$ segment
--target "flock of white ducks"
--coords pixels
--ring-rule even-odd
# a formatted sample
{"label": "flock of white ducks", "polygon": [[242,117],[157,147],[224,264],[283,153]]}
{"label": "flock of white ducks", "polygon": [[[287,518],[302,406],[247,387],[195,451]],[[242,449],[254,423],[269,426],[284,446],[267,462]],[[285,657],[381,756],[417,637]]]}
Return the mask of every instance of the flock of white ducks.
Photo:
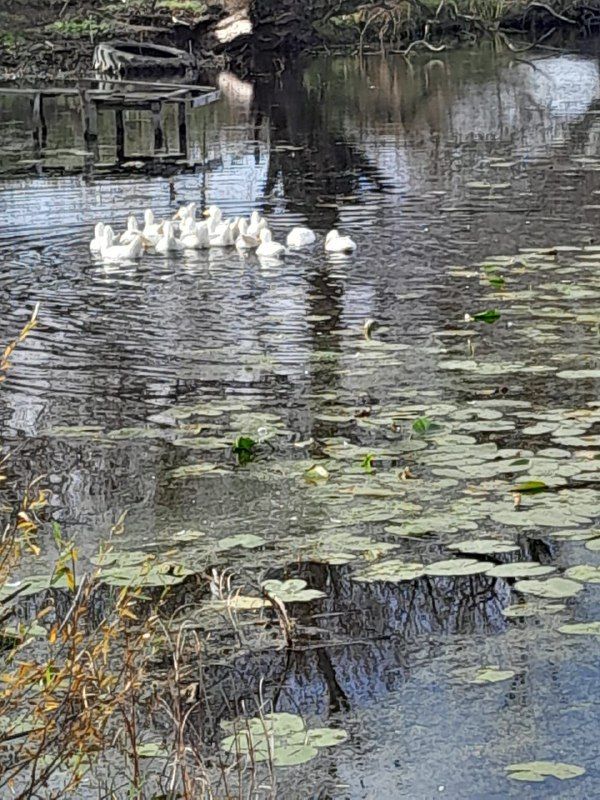
{"label": "flock of white ducks", "polygon": [[[163,254],[173,254],[185,251],[217,247],[234,247],[239,251],[254,251],[259,258],[276,260],[282,258],[291,250],[296,250],[313,244],[317,237],[311,229],[304,227],[295,227],[287,234],[286,245],[274,241],[266,219],[255,210],[249,218],[224,219],[221,209],[213,204],[199,221],[196,217],[196,203],[191,203],[181,207],[171,220],[156,221],[152,210],[148,209],[144,211],[144,224],[141,229],[134,214],[128,217],[126,230],[117,237],[110,225],[100,222],[95,225],[94,237],[90,243],[91,252],[100,256],[104,261],[113,262],[138,260],[147,251]],[[348,255],[356,249],[356,243],[349,237],[340,235],[335,229],[326,235],[324,246],[326,252]]]}

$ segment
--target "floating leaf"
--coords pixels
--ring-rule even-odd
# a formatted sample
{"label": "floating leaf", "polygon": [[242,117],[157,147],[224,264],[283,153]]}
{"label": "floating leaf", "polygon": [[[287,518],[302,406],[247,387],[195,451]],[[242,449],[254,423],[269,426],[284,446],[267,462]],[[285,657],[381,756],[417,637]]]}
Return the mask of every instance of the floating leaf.
{"label": "floating leaf", "polygon": [[500,319],[501,315],[499,311],[495,309],[490,309],[470,315],[470,319],[474,321],[478,321],[486,323],[491,324],[495,322]]}
{"label": "floating leaf", "polygon": [[243,465],[252,461],[255,456],[255,447],[257,443],[254,439],[248,436],[239,436],[234,443],[232,449],[238,460],[239,464]]}
{"label": "floating leaf", "polygon": [[425,569],[423,564],[415,562],[406,562],[396,559],[376,563],[362,571],[354,574],[353,579],[360,582],[390,582],[394,583],[405,581],[413,580],[420,577],[425,574]]}
{"label": "floating leaf", "polygon": [[307,731],[307,740],[310,745],[318,748],[334,746],[347,740],[348,736],[347,732],[343,729],[327,728],[317,728]]}
{"label": "floating leaf", "polygon": [[272,580],[267,580],[261,584],[266,593],[275,597],[285,603],[298,602],[306,602],[325,596],[324,592],[317,590],[305,588],[307,584],[303,579],[291,579],[286,581]]}
{"label": "floating leaf", "polygon": [[304,476],[306,480],[312,483],[318,483],[327,481],[329,479],[330,475],[329,471],[323,466],[319,464],[315,464],[304,472]]}
{"label": "floating leaf", "polygon": [[161,743],[145,742],[137,745],[136,749],[137,755],[141,758],[153,758],[157,757],[164,758],[169,758],[170,754]]}
{"label": "floating leaf", "polygon": [[205,537],[205,533],[197,530],[186,529],[177,532],[173,534],[173,538],[177,541],[184,542],[188,542],[197,540],[197,539]]}
{"label": "floating leaf", "polygon": [[513,670],[502,670],[495,666],[487,666],[482,668],[481,668],[470,682],[472,683],[481,684],[501,682],[514,677],[515,673]]}
{"label": "floating leaf", "polygon": [[288,766],[294,766],[305,763],[315,757],[319,753],[316,748],[306,744],[301,745],[289,744],[276,747],[273,754],[273,762],[275,766],[283,767]]}
{"label": "floating leaf", "polygon": [[511,541],[507,540],[487,539],[475,539],[473,540],[466,540],[448,545],[448,549],[455,550],[465,553],[480,555],[503,554],[518,551],[520,548]]}
{"label": "floating leaf", "polygon": [[259,536],[252,534],[240,534],[232,536],[226,537],[218,541],[215,546],[217,550],[226,550],[238,547],[249,549],[253,549],[261,546],[265,544],[266,540]]}
{"label": "floating leaf", "polygon": [[222,724],[225,730],[234,730],[233,734],[226,737],[221,741],[221,749],[230,754],[248,754],[256,762],[272,759],[273,764],[280,767],[293,766],[305,763],[316,757],[319,748],[333,746],[341,743],[347,739],[347,733],[341,729],[325,728],[307,729],[302,717],[285,712],[277,712],[263,717]]}
{"label": "floating leaf", "polygon": [[547,565],[542,565],[537,562],[514,562],[512,563],[497,565],[488,569],[485,573],[491,577],[502,578],[520,578],[539,577],[555,571],[555,567]]}
{"label": "floating leaf", "polygon": [[519,603],[508,607],[501,611],[502,615],[508,618],[514,618],[534,616],[543,613],[557,613],[566,609],[566,605],[557,603],[553,604],[549,603],[545,604],[532,602],[530,603]]}
{"label": "floating leaf", "polygon": [[564,572],[566,577],[577,581],[589,583],[600,583],[600,566],[582,564],[571,567]]}
{"label": "floating leaf", "polygon": [[544,481],[530,480],[518,484],[512,487],[511,491],[523,494],[534,494],[548,490],[548,486]]}
{"label": "floating leaf", "polygon": [[566,370],[556,373],[557,377],[570,380],[589,379],[600,379],[600,369],[581,369],[577,370]]}
{"label": "floating leaf", "polygon": [[236,610],[255,610],[269,606],[270,604],[268,600],[264,598],[254,597],[237,594],[227,598],[224,604]]}
{"label": "floating leaf", "polygon": [[600,621],[591,621],[593,622],[581,623],[568,623],[561,626],[558,629],[561,633],[577,635],[593,635],[600,636]]}
{"label": "floating leaf", "polygon": [[441,425],[426,417],[419,417],[413,421],[412,428],[415,433],[422,435],[426,435],[442,429]]}
{"label": "floating leaf", "polygon": [[489,565],[484,562],[474,559],[459,558],[455,559],[443,560],[431,564],[425,567],[425,574],[432,576],[463,576],[483,573],[487,570]]}
{"label": "floating leaf", "polygon": [[534,579],[518,581],[515,584],[515,589],[523,593],[527,593],[550,599],[557,599],[570,597],[579,593],[583,588],[581,584],[575,581],[563,578],[556,577],[543,581]]}
{"label": "floating leaf", "polygon": [[590,540],[586,542],[585,547],[589,550],[595,552],[600,550],[600,537],[596,536]]}
{"label": "floating leaf", "polygon": [[561,762],[543,761],[533,761],[508,765],[505,769],[507,773],[507,777],[514,780],[539,782],[544,781],[546,777],[553,777],[561,780],[575,778],[585,774],[585,769],[579,766]]}
{"label": "floating leaf", "polygon": [[206,463],[203,463],[188,465],[171,470],[166,473],[166,477],[170,479],[180,479],[208,474],[217,475],[227,474],[229,471],[216,464],[204,462]]}

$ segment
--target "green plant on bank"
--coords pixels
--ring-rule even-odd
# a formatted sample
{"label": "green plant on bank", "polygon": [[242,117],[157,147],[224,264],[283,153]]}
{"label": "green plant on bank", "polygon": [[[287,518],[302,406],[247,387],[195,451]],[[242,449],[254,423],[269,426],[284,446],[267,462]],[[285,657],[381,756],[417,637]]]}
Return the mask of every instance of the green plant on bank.
{"label": "green plant on bank", "polygon": [[57,33],[68,39],[89,38],[93,40],[99,36],[106,35],[112,28],[111,23],[91,17],[84,19],[75,19],[58,20],[46,26],[47,33]]}
{"label": "green plant on bank", "polygon": [[[210,769],[206,766],[204,738],[192,714],[208,702],[203,691],[203,644],[196,630],[188,627],[168,593],[192,572],[170,562],[161,564],[150,554],[116,550],[112,542],[124,531],[124,513],[111,531],[111,540],[94,559],[92,571],[82,572],[77,547],[54,522],[50,527],[56,556],[41,555],[47,497],[39,478],[20,491],[6,475],[9,458],[0,461],[0,485],[8,498],[0,507],[5,522],[0,539],[0,797],[22,800],[43,796],[47,800],[81,796],[81,791],[108,798],[135,800],[224,800],[235,786],[235,796],[251,796],[258,783],[256,761],[245,753],[241,761],[223,753],[213,756]],[[272,608],[290,645],[293,625],[279,596],[299,602],[315,594],[301,589],[305,581],[271,582],[274,594],[251,600]],[[37,306],[31,319],[0,356],[0,384],[6,379],[13,353],[37,326]],[[274,798],[277,793],[271,762],[271,784],[260,778],[261,797]],[[252,454],[256,442],[243,436],[236,441],[242,458]],[[36,559],[52,564],[50,574],[37,574]],[[161,740],[152,737],[153,721],[160,715]],[[223,583],[226,605],[236,600]],[[14,580],[20,569],[32,577]],[[168,668],[157,671],[159,662]]]}
{"label": "green plant on bank", "polygon": [[[100,595],[100,567],[88,575],[78,575],[78,553],[74,543],[64,538],[58,525],[52,527],[57,552],[47,592],[38,592],[26,608],[19,601],[35,587],[36,577],[15,582],[14,574],[26,560],[28,569],[41,552],[39,533],[47,497],[38,479],[19,493],[12,484],[8,493],[19,497],[1,504],[5,523],[0,538],[0,789],[0,795],[22,800],[41,794],[50,800],[75,793],[82,781],[97,773],[97,786],[116,786],[114,779],[104,780],[102,774],[117,775],[122,790],[108,796],[192,798],[182,785],[181,759],[170,778],[174,791],[171,795],[148,789],[142,760],[162,750],[156,743],[143,740],[141,719],[153,711],[155,688],[148,671],[166,639],[158,615],[167,587],[151,602],[135,578],[109,597]],[[4,381],[11,366],[10,359],[16,347],[28,337],[37,324],[37,311],[18,337],[6,347],[0,359],[0,382]],[[173,751],[181,750],[182,735],[179,729],[168,744]],[[1,463],[0,486],[7,487],[6,458]],[[109,759],[110,769],[102,773],[103,759]],[[117,535],[123,526],[121,519],[113,531]]]}
{"label": "green plant on bank", "polygon": [[159,0],[156,4],[156,9],[166,9],[175,12],[180,11],[189,13],[198,16],[205,14],[208,9],[208,4],[203,2],[200,0]]}
{"label": "green plant on bank", "polygon": [[487,38],[514,49],[503,26],[520,20],[520,27],[527,32],[532,14],[539,18],[542,14],[548,29],[561,25],[569,27],[577,23],[577,14],[584,10],[584,4],[567,0],[551,0],[547,3],[539,3],[534,0],[373,0],[367,3],[357,4],[354,10],[350,4],[324,4],[324,14],[316,26],[321,34],[332,42],[345,43],[358,42],[361,50],[366,46],[376,44],[382,50],[389,49],[407,53],[416,47],[439,51],[445,49],[448,37],[472,41]]}

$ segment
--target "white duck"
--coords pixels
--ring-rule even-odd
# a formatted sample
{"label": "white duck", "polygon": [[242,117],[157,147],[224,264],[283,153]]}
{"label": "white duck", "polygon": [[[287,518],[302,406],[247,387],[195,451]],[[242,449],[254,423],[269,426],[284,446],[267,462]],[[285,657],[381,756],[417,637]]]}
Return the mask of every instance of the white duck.
{"label": "white duck", "polygon": [[207,220],[203,220],[196,223],[196,232],[198,237],[199,243],[199,248],[208,248],[210,245],[210,240],[208,222]]}
{"label": "white duck", "polygon": [[312,244],[316,241],[316,235],[312,230],[306,227],[294,227],[288,234],[286,241],[287,247],[298,248],[298,249]]}
{"label": "white duck", "polygon": [[243,219],[239,222],[238,232],[238,236],[235,241],[235,245],[238,250],[250,250],[255,249],[261,244],[259,237],[251,235],[247,232],[249,227],[247,220]]}
{"label": "white duck", "polygon": [[208,220],[209,230],[212,233],[217,226],[221,223],[222,219],[222,212],[220,208],[215,205],[211,205],[204,213],[204,217]]}
{"label": "white duck", "polygon": [[99,222],[95,225],[94,232],[94,238],[90,241],[89,248],[92,253],[100,253],[104,242],[104,231],[106,226],[103,222]]}
{"label": "white duck", "polygon": [[129,261],[139,259],[142,254],[144,245],[142,237],[139,233],[129,244],[115,244],[115,240],[113,232],[109,225],[104,228],[104,239],[102,248],[100,252],[102,257],[105,261]]}
{"label": "white duck", "polygon": [[173,219],[183,221],[188,218],[195,219],[196,213],[197,204],[194,202],[192,202],[187,205],[181,206],[175,214]]}
{"label": "white duck", "polygon": [[340,236],[337,230],[333,229],[327,235],[325,241],[325,251],[333,253],[349,253],[356,250],[357,244],[348,236]]}
{"label": "white duck", "polygon": [[172,224],[169,220],[163,224],[163,234],[156,244],[155,249],[157,253],[163,254],[176,252],[180,252],[184,250],[184,245],[179,241],[175,237]]}
{"label": "white duck", "polygon": [[271,231],[267,228],[265,228],[260,231],[260,242],[261,242],[256,251],[257,256],[265,258],[278,258],[284,255],[286,251],[283,245],[272,240],[272,236]]}
{"label": "white duck", "polygon": [[190,217],[186,217],[181,224],[181,232],[180,241],[185,249],[199,249],[201,245],[196,228],[196,222]]}
{"label": "white duck", "polygon": [[234,234],[237,228],[238,223],[234,220],[222,220],[222,212],[217,206],[211,206],[208,212],[208,223],[209,241],[211,247],[227,247],[234,244]]}
{"label": "white duck", "polygon": [[268,226],[267,220],[263,218],[258,211],[253,211],[250,217],[247,231],[248,235],[253,236],[259,239],[260,231],[267,228]]}
{"label": "white duck", "polygon": [[127,220],[127,228],[125,232],[121,235],[119,240],[121,244],[127,244],[131,243],[136,236],[140,236],[142,233],[139,228],[136,217],[134,215],[130,215]]}
{"label": "white duck", "polygon": [[146,209],[144,212],[144,227],[142,233],[143,236],[150,244],[155,245],[161,237],[163,232],[163,223],[156,223],[152,209]]}

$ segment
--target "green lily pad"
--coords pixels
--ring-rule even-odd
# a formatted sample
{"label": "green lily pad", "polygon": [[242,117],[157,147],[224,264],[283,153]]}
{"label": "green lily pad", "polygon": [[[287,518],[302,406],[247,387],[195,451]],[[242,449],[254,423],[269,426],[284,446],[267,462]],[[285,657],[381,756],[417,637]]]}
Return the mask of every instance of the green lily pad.
{"label": "green lily pad", "polygon": [[171,470],[166,473],[166,477],[170,479],[181,479],[211,474],[214,475],[221,475],[226,474],[230,471],[216,464],[206,462],[203,463],[188,465]]}
{"label": "green lily pad", "polygon": [[509,540],[487,539],[475,539],[471,540],[466,540],[448,545],[448,549],[455,550],[465,553],[477,555],[503,554],[517,551],[521,548]]}
{"label": "green lily pad", "polygon": [[320,748],[334,746],[347,740],[348,736],[347,732],[343,729],[329,728],[317,728],[311,729],[307,732],[307,738],[308,742],[311,746]]}
{"label": "green lily pad", "polygon": [[492,577],[501,578],[521,578],[538,577],[555,572],[555,567],[546,565],[542,565],[537,562],[514,562],[512,563],[497,565],[487,570],[486,574]]}
{"label": "green lily pad", "polygon": [[204,532],[196,530],[189,529],[185,529],[180,531],[173,534],[173,539],[180,542],[188,542],[197,540],[206,536]]}
{"label": "green lily pad", "polygon": [[308,602],[325,596],[323,591],[311,589],[306,589],[307,583],[301,579],[291,579],[286,581],[272,580],[268,580],[262,583],[262,587],[266,593],[276,597],[284,603],[301,602]]}
{"label": "green lily pad", "polygon": [[263,718],[254,718],[233,723],[222,723],[222,728],[234,732],[221,741],[221,747],[226,753],[248,755],[255,761],[265,761],[271,759],[275,766],[282,767],[299,765],[311,760],[318,754],[319,748],[334,746],[341,743],[347,739],[347,734],[343,729],[325,728],[307,729],[302,717],[285,712],[266,714]]}
{"label": "green lily pad", "polygon": [[565,577],[578,581],[588,583],[600,583],[600,566],[582,564],[571,567],[565,571]]}
{"label": "green lily pad", "polygon": [[149,562],[154,561],[156,557],[149,553],[141,551],[123,551],[109,550],[90,558],[90,562],[95,565],[103,567],[107,567],[112,565],[119,567],[129,568]]}
{"label": "green lily pad", "polygon": [[413,580],[418,578],[425,574],[425,569],[423,564],[415,562],[408,563],[398,559],[378,562],[355,574],[351,577],[356,581],[369,583],[378,582],[389,582],[394,583]]}
{"label": "green lily pad", "polygon": [[570,779],[579,777],[585,773],[585,769],[579,766],[562,762],[544,761],[533,761],[508,765],[505,769],[507,773],[507,777],[514,780],[527,781],[542,782],[548,777],[553,777],[560,780]]}
{"label": "green lily pad", "polygon": [[550,599],[558,599],[571,597],[579,593],[583,588],[580,582],[558,577],[554,577],[544,581],[533,579],[517,581],[515,584],[515,589],[520,592]]}
{"label": "green lily pad", "polygon": [[557,613],[566,609],[566,605],[558,603],[540,603],[531,602],[527,603],[520,603],[507,607],[500,612],[507,618],[515,618],[536,616],[542,613]]}
{"label": "green lily pad", "polygon": [[294,766],[308,762],[318,754],[318,749],[307,744],[289,744],[276,747],[273,754],[273,764],[279,767]]}
{"label": "green lily pad", "polygon": [[589,550],[595,552],[600,551],[600,538],[596,534],[593,538],[586,542],[585,547]]}
{"label": "green lily pad", "polygon": [[329,479],[330,475],[329,471],[322,465],[316,464],[310,468],[305,471],[304,476],[307,481],[313,483],[318,483],[325,482]]}
{"label": "green lily pad", "polygon": [[137,744],[137,755],[141,758],[163,758],[165,759],[170,757],[170,753],[161,743],[147,742]]}
{"label": "green lily pad", "polygon": [[456,558],[457,559],[442,560],[431,564],[425,567],[425,574],[438,577],[445,576],[453,577],[485,573],[489,565],[476,559]]}
{"label": "green lily pad", "polygon": [[513,670],[508,669],[502,670],[495,666],[486,666],[477,671],[470,683],[483,684],[501,682],[514,677],[515,673]]}
{"label": "green lily pad", "polygon": [[577,635],[593,635],[600,636],[600,621],[591,621],[593,622],[581,623],[568,623],[561,626],[558,629],[561,633]]}
{"label": "green lily pad", "polygon": [[600,379],[600,369],[582,369],[578,370],[566,370],[556,373],[557,377],[571,380],[596,379]]}
{"label": "green lily pad", "polygon": [[259,536],[252,534],[241,534],[223,538],[216,543],[216,550],[226,550],[238,547],[249,549],[253,549],[261,546],[265,544],[266,540]]}

